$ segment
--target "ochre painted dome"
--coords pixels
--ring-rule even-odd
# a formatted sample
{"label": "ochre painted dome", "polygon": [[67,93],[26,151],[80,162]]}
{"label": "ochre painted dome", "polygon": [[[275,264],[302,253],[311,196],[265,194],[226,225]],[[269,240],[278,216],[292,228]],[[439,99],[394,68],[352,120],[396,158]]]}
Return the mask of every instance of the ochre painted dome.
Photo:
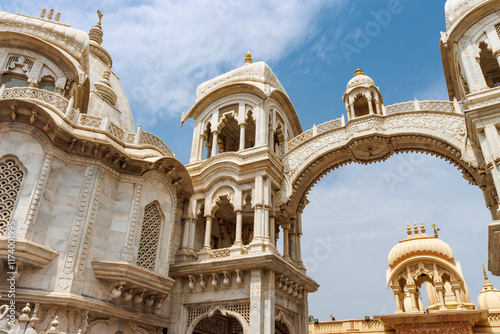
{"label": "ochre painted dome", "polygon": [[390,250],[388,257],[388,262],[390,267],[392,268],[402,261],[411,256],[420,255],[431,255],[440,257],[450,262],[455,261],[451,247],[446,243],[436,237],[430,236],[426,234],[422,224],[422,233],[418,235],[418,230],[415,224],[414,226],[415,234],[411,235],[410,227],[408,225],[408,237],[401,241]]}
{"label": "ochre painted dome", "polygon": [[490,311],[496,312],[500,312],[500,291],[496,289],[493,285],[488,279],[485,274],[485,281],[483,284],[483,288],[480,292],[478,298],[478,309],[486,309]]}
{"label": "ochre painted dome", "polygon": [[459,19],[472,8],[481,3],[488,0],[448,0],[445,5],[445,12],[447,24],[447,28],[449,28]]}
{"label": "ochre painted dome", "polygon": [[373,80],[368,76],[364,74],[365,73],[361,70],[359,69],[355,72],[355,76],[349,81],[347,85],[347,89],[365,84],[369,84],[370,85],[375,86],[375,84]]}

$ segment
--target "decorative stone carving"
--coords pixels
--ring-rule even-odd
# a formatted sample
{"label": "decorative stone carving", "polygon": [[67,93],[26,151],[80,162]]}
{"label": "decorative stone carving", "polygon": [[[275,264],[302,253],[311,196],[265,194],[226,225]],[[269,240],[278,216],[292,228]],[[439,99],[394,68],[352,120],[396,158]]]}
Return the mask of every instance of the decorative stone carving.
{"label": "decorative stone carving", "polygon": [[153,270],[155,269],[159,239],[162,222],[162,217],[157,204],[154,202],[147,205],[144,210],[144,215],[140,241],[138,254],[136,263],[140,266],[146,269]]}

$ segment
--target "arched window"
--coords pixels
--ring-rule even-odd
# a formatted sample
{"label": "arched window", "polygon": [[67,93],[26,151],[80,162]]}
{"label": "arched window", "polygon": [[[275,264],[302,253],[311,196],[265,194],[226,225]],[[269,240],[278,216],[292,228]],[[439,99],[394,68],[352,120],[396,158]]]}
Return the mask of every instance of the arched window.
{"label": "arched window", "polygon": [[53,92],[55,91],[55,80],[53,77],[49,76],[44,76],[40,82],[38,84],[38,88]]}
{"label": "arched window", "polygon": [[482,41],[479,46],[480,50],[480,60],[479,60],[482,71],[488,87],[492,88],[500,86],[500,67],[497,60],[493,56],[491,49],[488,48],[488,44]]}
{"label": "arched window", "polygon": [[14,159],[9,157],[1,161],[0,162],[0,235],[6,235],[7,226],[11,218],[19,191],[21,183],[24,177],[24,172]]}
{"label": "arched window", "polygon": [[136,264],[146,269],[153,270],[155,269],[159,239],[162,222],[162,217],[159,209],[157,203],[153,202],[145,207],[138,253]]}
{"label": "arched window", "polygon": [[20,75],[13,75],[3,74],[0,82],[0,86],[5,84],[6,88],[23,87],[28,87],[27,78]]}
{"label": "arched window", "polygon": [[368,115],[369,114],[369,110],[368,101],[364,95],[360,95],[362,96],[357,97],[354,103],[354,107],[355,117],[359,117],[361,116]]}
{"label": "arched window", "polygon": [[227,114],[223,119],[224,124],[220,132],[219,139],[219,153],[228,152],[234,152],[239,150],[240,130],[239,126],[237,122],[231,114]]}

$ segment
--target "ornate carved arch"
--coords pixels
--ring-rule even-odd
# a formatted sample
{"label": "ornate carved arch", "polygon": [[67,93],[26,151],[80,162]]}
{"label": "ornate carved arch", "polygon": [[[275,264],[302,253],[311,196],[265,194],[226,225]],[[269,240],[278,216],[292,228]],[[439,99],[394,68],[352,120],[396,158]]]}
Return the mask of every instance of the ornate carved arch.
{"label": "ornate carved arch", "polygon": [[280,310],[276,313],[275,317],[275,321],[280,321],[284,324],[285,324],[290,334],[297,334],[298,332],[293,318],[289,315],[281,310]]}
{"label": "ornate carved arch", "polygon": [[286,203],[285,207],[288,213],[292,215],[300,210],[305,203],[304,199],[314,184],[330,171],[347,164],[354,163],[369,164],[387,159],[395,153],[414,152],[429,154],[444,159],[461,170],[464,178],[472,184],[481,185],[485,184],[484,172],[477,167],[479,163],[469,153],[465,158],[466,139],[465,122],[462,115],[436,112],[413,112],[384,116],[374,116],[353,120],[345,127],[329,131],[305,140],[284,156],[282,160],[284,164],[285,179],[280,196],[280,204]]}
{"label": "ornate carved arch", "polygon": [[227,316],[231,316],[237,319],[241,326],[243,330],[243,334],[250,334],[249,325],[246,319],[240,314],[234,311],[229,310],[224,306],[216,305],[211,307],[204,313],[200,315],[194,319],[192,321],[189,325],[186,331],[186,334],[192,334],[197,325],[201,320],[212,317],[218,310],[222,315]]}

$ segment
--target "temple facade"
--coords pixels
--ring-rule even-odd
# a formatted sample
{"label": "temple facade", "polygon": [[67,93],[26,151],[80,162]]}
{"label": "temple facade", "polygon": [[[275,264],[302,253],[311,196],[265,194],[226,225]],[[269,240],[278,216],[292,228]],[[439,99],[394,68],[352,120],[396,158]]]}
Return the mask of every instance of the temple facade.
{"label": "temple facade", "polygon": [[[500,13],[498,0],[447,0],[446,7],[447,30],[440,38],[449,101],[411,101],[386,106],[374,79],[357,69],[343,96],[347,114],[303,132],[290,97],[270,67],[247,54],[242,66],[199,85],[193,107],[183,115],[181,121],[194,120],[190,162],[184,166],[158,137],[135,126],[131,109],[117,75],[112,71],[113,57],[104,47],[101,20],[86,33],[60,22],[61,14],[45,9],[37,16],[0,12],[0,229],[0,333],[134,334],[139,333],[263,333],[296,334],[319,330],[308,320],[308,294],[316,291],[319,285],[308,274],[301,258],[302,214],[309,190],[325,173],[349,163],[367,164],[384,160],[398,152],[425,152],[445,159],[462,171],[464,178],[481,189],[493,220],[489,224],[489,271],[500,276],[500,177],[498,167],[500,160]],[[424,324],[449,323],[448,332],[482,329],[490,334],[498,317],[488,301],[498,297],[497,290],[485,283],[486,304],[472,305],[460,267],[448,245],[419,228],[390,253],[388,280],[398,306],[396,315],[333,324],[334,331],[430,331]],[[405,252],[408,244],[427,251],[428,244],[439,250],[434,259]],[[425,308],[418,303],[419,288],[426,281],[432,306]]]}

